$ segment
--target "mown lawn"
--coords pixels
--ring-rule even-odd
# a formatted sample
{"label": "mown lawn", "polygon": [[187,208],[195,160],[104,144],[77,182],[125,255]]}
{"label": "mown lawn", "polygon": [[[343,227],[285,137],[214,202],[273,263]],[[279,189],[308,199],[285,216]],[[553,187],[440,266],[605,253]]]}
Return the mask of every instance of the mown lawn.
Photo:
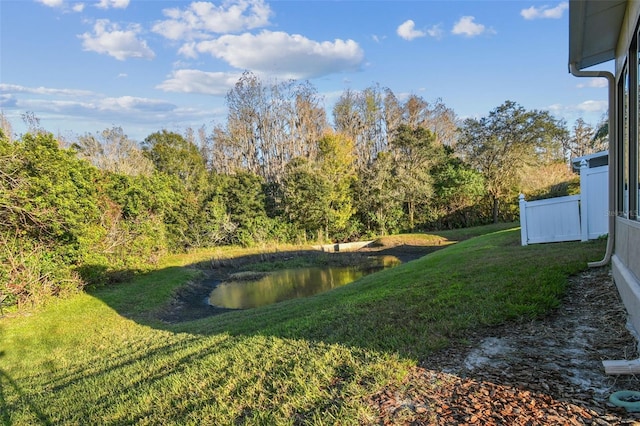
{"label": "mown lawn", "polygon": [[[602,258],[605,241],[520,246],[518,228],[485,234],[444,248],[420,259],[366,277],[354,283],[308,299],[298,299],[252,310],[232,312],[192,322],[170,325],[159,322],[154,316],[180,284],[197,277],[198,271],[184,266],[201,260],[212,253],[201,253],[170,258],[161,270],[136,277],[131,283],[100,289],[51,304],[37,313],[0,319],[0,421],[4,424],[269,424],[375,424],[378,414],[366,403],[367,397],[390,383],[399,383],[410,367],[431,352],[444,347],[473,329],[540,316],[559,304],[569,275],[586,268],[586,262]],[[475,232],[479,234],[496,229],[489,227]]]}

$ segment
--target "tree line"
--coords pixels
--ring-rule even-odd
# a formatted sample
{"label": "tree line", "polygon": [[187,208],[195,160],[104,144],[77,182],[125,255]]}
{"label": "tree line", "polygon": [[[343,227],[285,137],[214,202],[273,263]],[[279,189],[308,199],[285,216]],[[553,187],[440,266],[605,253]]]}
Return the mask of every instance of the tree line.
{"label": "tree line", "polygon": [[8,305],[38,304],[47,297],[125,278],[126,274],[149,267],[165,254],[202,247],[354,240],[393,233],[461,227],[517,218],[517,194],[539,195],[554,190],[572,178],[566,163],[567,156],[601,149],[607,134],[579,120],[572,132],[546,111],[528,110],[509,100],[482,117],[461,120],[440,100],[429,102],[414,94],[401,102],[390,89],[373,86],[362,91],[345,90],[333,107],[330,125],[321,98],[308,82],[265,83],[250,73],[245,73],[227,95],[227,122],[208,132],[204,127],[179,133],[160,129],[139,143],[130,139],[119,126],[63,143],[40,127],[38,119],[31,113],[23,115],[30,131],[16,138],[3,115],[0,139],[0,298]]}

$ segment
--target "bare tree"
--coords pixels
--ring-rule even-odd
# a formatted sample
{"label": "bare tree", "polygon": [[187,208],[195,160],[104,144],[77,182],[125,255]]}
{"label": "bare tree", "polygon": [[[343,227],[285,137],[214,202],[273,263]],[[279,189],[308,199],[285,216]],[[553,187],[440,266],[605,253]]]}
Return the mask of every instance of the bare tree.
{"label": "bare tree", "polygon": [[336,103],[333,108],[333,117],[335,130],[355,142],[358,138],[364,125],[358,109],[359,96],[357,92],[347,89],[342,94]]}
{"label": "bare tree", "polygon": [[210,145],[207,150],[208,156],[205,157],[213,170],[219,173],[230,175],[244,169],[242,162],[242,153],[240,147],[236,146],[238,142],[231,138],[230,133],[223,126],[218,124],[214,128],[210,138],[209,137]]}
{"label": "bare tree", "polygon": [[389,88],[382,89],[376,85],[359,92],[346,89],[333,108],[335,130],[355,140],[358,157],[357,165],[359,169],[370,166],[380,152],[384,152],[389,150],[390,141],[397,136],[397,131],[401,125],[406,125],[413,129],[422,128],[429,130],[435,135],[436,143],[455,147],[457,136],[457,119],[453,110],[445,105],[441,99],[437,99],[432,105],[418,95],[410,95],[402,104]]}
{"label": "bare tree", "polygon": [[41,126],[40,122],[40,118],[36,116],[34,112],[28,111],[20,115],[23,121],[27,127],[27,132],[35,135],[36,134],[46,133],[45,129]]}
{"label": "bare tree", "polygon": [[219,126],[215,129],[211,142],[216,164],[222,169],[245,170],[262,177],[268,182],[282,180],[285,164],[293,158],[298,157],[312,158],[315,154],[315,146],[318,139],[328,127],[323,106],[314,88],[307,83],[298,83],[290,81],[265,85],[254,74],[246,72],[227,95],[226,99],[229,109],[226,128]]}
{"label": "bare tree", "polygon": [[454,147],[456,143],[458,135],[458,120],[454,111],[445,105],[442,99],[438,98],[428,110],[427,113],[427,127],[436,137],[436,142],[447,146]]}
{"label": "bare tree", "polygon": [[395,133],[403,121],[403,106],[392,91],[390,88],[385,89],[385,94],[383,102],[384,104],[385,125],[387,129],[388,138],[391,139],[395,138]]}
{"label": "bare tree", "polygon": [[3,111],[0,111],[0,130],[2,133],[0,137],[4,137],[10,144],[13,140],[13,128],[11,123],[7,118]]}
{"label": "bare tree", "polygon": [[428,104],[424,99],[416,95],[410,95],[403,105],[404,114],[403,115],[403,123],[414,129],[421,127],[428,128],[428,121],[429,117]]}
{"label": "bare tree", "polygon": [[354,141],[358,155],[357,164],[359,170],[372,164],[378,154],[388,149],[388,119],[385,109],[385,104],[388,94],[376,85],[359,92],[348,90],[344,91],[340,98],[333,108],[335,130]]}
{"label": "bare tree", "polygon": [[595,136],[596,131],[593,127],[585,122],[582,118],[578,118],[575,122],[573,129],[572,136],[569,140],[569,146],[564,149],[568,152],[570,157],[580,157],[592,153],[591,146]]}
{"label": "bare tree", "polygon": [[104,130],[94,135],[88,134],[79,137],[71,147],[78,151],[79,157],[87,159],[98,168],[112,172],[129,175],[150,175],[153,171],[154,167],[152,162],[143,155],[142,151],[136,142],[130,139],[124,133],[122,127],[112,127],[114,128]]}
{"label": "bare tree", "polygon": [[291,157],[301,157],[309,159],[314,159],[317,154],[317,142],[329,128],[324,106],[317,94],[316,89],[308,82],[298,85],[295,89],[295,96],[294,109],[289,117],[292,122],[290,124],[291,135],[290,139],[293,144],[291,151]]}

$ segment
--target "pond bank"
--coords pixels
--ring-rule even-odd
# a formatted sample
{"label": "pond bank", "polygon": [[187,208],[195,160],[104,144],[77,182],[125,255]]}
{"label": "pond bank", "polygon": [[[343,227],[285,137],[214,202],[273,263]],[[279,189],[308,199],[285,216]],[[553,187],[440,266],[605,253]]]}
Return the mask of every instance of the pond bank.
{"label": "pond bank", "polygon": [[245,256],[238,258],[211,261],[197,266],[203,273],[202,279],[188,283],[179,290],[174,297],[158,315],[158,319],[168,323],[176,323],[194,320],[224,313],[234,310],[209,305],[208,300],[209,295],[218,284],[228,279],[230,275],[249,268],[253,265],[268,262],[287,262],[293,259],[302,260],[311,264],[326,265],[326,261],[340,265],[358,265],[366,263],[369,256],[395,256],[403,263],[414,260],[446,246],[432,246],[404,245],[375,247],[367,246],[356,251],[325,253],[314,250],[303,250],[291,252],[279,252],[257,255]]}

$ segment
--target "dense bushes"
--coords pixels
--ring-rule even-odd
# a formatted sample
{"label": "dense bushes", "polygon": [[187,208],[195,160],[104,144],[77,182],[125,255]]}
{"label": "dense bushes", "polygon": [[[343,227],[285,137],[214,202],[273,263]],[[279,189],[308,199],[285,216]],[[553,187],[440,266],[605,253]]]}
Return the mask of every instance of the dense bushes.
{"label": "dense bushes", "polygon": [[[379,152],[366,167],[356,167],[356,148],[351,140],[339,133],[325,132],[316,143],[313,158],[295,157],[285,163],[281,180],[269,180],[240,167],[226,174],[218,173],[205,159],[204,150],[176,133],[164,131],[150,135],[140,147],[118,130],[104,132],[106,143],[86,135],[70,148],[63,148],[50,133],[27,134],[14,141],[0,135],[0,299],[6,305],[40,304],[50,296],[73,292],[87,285],[99,285],[121,280],[153,265],[166,253],[222,245],[247,246],[270,243],[305,243],[311,241],[343,241],[404,231],[472,226],[490,221],[492,208],[483,176],[458,158],[451,149],[437,142],[436,136],[428,130],[404,125],[399,127],[388,151]],[[500,213],[512,219],[515,211],[505,207]]]}
{"label": "dense bushes", "polygon": [[32,135],[27,134],[19,141],[11,142],[0,136],[0,238],[2,243],[0,249],[0,274],[2,278],[0,290],[6,303],[19,304],[41,301],[45,296],[59,294],[80,285],[80,280],[72,267],[81,263],[90,249],[93,226],[99,220],[100,212],[95,182],[99,174],[95,168],[76,158],[72,152],[60,150],[53,136],[44,134]]}

